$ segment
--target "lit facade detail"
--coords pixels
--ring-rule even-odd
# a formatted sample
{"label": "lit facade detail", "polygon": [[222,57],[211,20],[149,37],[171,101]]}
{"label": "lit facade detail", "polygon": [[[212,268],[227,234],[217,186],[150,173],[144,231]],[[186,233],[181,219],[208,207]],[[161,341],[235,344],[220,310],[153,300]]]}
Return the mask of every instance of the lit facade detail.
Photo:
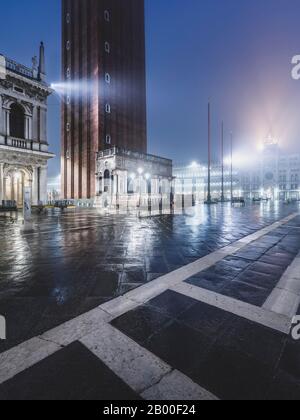
{"label": "lit facade detail", "polygon": [[5,206],[13,203],[19,207],[23,206],[23,193],[24,187],[31,187],[32,204],[47,203],[47,170],[48,160],[55,156],[48,151],[47,130],[47,98],[53,92],[46,83],[44,45],[41,43],[39,61],[33,57],[31,69],[8,58],[0,55],[0,206]]}
{"label": "lit facade detail", "polygon": [[[243,197],[248,200],[257,199],[286,200],[300,200],[300,154],[285,154],[280,148],[279,144],[272,139],[268,139],[263,145],[256,164],[252,165],[251,169],[247,169],[243,168],[243,164],[234,165],[233,176],[233,188],[235,197]],[[173,173],[176,178],[176,193],[194,194],[199,201],[204,201],[207,193],[207,166],[198,164],[194,162],[189,165],[175,165]],[[219,199],[221,195],[221,186],[222,168],[220,163],[212,163],[211,183],[212,197],[215,199]],[[224,193],[226,199],[230,199],[231,169],[229,161],[226,161],[224,171]]]}
{"label": "lit facade detail", "polygon": [[174,189],[174,180],[172,174],[172,161],[170,160],[148,154],[133,152],[127,149],[114,147],[97,153],[97,163],[96,184],[97,192],[96,205],[103,208],[119,206],[122,207],[131,207],[135,208],[143,204],[138,202],[142,200],[145,202],[151,197],[152,205],[157,197],[157,205],[163,196],[170,207],[170,195]]}

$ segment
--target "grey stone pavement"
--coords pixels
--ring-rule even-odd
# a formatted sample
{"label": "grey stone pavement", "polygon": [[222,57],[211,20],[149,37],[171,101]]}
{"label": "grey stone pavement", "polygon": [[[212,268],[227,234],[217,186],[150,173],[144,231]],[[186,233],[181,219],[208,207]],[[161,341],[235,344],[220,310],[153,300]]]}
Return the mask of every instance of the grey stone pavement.
{"label": "grey stone pavement", "polygon": [[[300,226],[299,205],[274,205],[269,203],[244,207],[218,206],[200,206],[183,215],[167,215],[140,218],[135,215],[115,215],[99,216],[96,211],[69,212],[35,216],[33,232],[20,232],[20,220],[9,219],[0,214],[0,314],[7,318],[8,339],[0,344],[0,399],[158,399],[163,395],[173,399],[300,399],[300,342],[293,341],[286,326],[296,312],[290,307],[299,303],[297,294],[283,296],[289,304],[282,304],[280,281],[300,252]],[[80,315],[99,307],[105,312],[90,312],[102,326],[102,314],[110,315],[109,302],[117,309],[119,296],[129,296],[124,300],[135,304],[106,319],[100,338],[83,334],[61,342],[61,332],[47,337],[47,331],[79,316],[71,328],[81,323]],[[123,350],[143,355],[129,360],[149,360],[142,372],[154,370],[150,382],[143,376],[142,385],[136,383],[139,376],[138,367],[133,380],[124,367],[127,358]],[[46,349],[44,355],[27,364],[13,359],[23,344],[32,359],[37,351],[33,337],[42,337],[43,342],[58,347]],[[204,261],[224,249],[231,249],[227,253],[197,271],[197,261]],[[176,284],[177,270],[184,266],[193,267],[193,274],[183,276],[180,284]],[[138,300],[139,291],[155,289],[156,283],[159,290],[150,299]],[[122,352],[112,357],[106,356],[114,348]],[[170,281],[170,287],[159,289],[165,280]],[[114,365],[121,357],[125,358],[122,367]],[[246,236],[252,239],[234,248]],[[286,222],[272,225],[292,214]],[[272,224],[270,231],[261,231]],[[171,383],[172,393],[166,392]]]}

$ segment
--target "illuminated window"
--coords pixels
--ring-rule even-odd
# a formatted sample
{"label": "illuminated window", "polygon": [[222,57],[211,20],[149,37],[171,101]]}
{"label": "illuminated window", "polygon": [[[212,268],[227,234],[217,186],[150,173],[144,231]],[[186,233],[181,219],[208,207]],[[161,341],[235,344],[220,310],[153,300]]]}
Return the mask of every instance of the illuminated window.
{"label": "illuminated window", "polygon": [[110,104],[106,104],[105,109],[106,113],[110,114],[111,112],[111,108]]}
{"label": "illuminated window", "polygon": [[71,16],[69,12],[68,14],[67,12],[66,19],[67,24],[70,24],[71,20]]}
{"label": "illuminated window", "polygon": [[66,44],[66,48],[69,52],[71,46],[71,42],[68,40]]}
{"label": "illuminated window", "polygon": [[105,139],[106,143],[106,144],[110,145],[111,143],[111,136],[110,135],[106,135],[106,141]]}
{"label": "illuminated window", "polygon": [[71,127],[70,123],[67,123],[66,126],[66,131],[69,132],[70,132]]}
{"label": "illuminated window", "polygon": [[68,79],[72,78],[71,77],[71,70],[68,66],[66,73],[67,80]]}
{"label": "illuminated window", "polygon": [[104,18],[106,22],[110,22],[110,14],[108,10],[105,10],[104,13]]}
{"label": "illuminated window", "polygon": [[111,77],[109,73],[106,73],[105,75],[105,79],[106,83],[110,84],[111,82]]}
{"label": "illuminated window", "polygon": [[70,105],[71,103],[71,98],[68,94],[66,98],[67,105]]}

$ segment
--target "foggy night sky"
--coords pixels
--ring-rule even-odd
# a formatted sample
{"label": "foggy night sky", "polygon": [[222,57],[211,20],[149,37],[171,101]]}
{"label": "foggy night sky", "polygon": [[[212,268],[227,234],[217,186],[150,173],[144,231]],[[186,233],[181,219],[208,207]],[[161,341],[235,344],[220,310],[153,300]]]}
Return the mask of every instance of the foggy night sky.
{"label": "foggy night sky", "polygon": [[[224,119],[227,133],[233,131],[237,150],[256,150],[256,146],[272,131],[283,147],[299,153],[300,129],[300,83],[291,79],[291,58],[300,52],[300,0],[146,0],[147,85],[148,107],[148,134],[149,152],[171,158],[176,162],[205,161],[207,146],[207,103],[209,96],[212,102],[214,149],[216,158],[219,150],[220,122]],[[0,53],[30,67],[32,56],[38,54],[39,41],[44,40],[46,47],[47,75],[48,83],[60,81],[60,0],[1,0]],[[58,176],[60,163],[59,153],[60,143],[60,107],[58,98],[54,96],[49,99],[49,114],[48,129],[50,148],[58,157],[50,163],[49,176]]]}

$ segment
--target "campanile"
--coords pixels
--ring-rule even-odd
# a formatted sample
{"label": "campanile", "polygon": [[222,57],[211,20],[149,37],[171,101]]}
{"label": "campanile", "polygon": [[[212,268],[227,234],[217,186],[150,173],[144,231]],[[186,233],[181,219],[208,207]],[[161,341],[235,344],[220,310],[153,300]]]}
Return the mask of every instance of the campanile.
{"label": "campanile", "polygon": [[145,47],[144,0],[62,0],[62,77],[64,88],[62,111],[62,146],[61,150],[62,194],[63,198],[85,199],[95,197],[95,187],[96,157],[97,152],[116,146],[143,153],[147,152],[146,111]]}

